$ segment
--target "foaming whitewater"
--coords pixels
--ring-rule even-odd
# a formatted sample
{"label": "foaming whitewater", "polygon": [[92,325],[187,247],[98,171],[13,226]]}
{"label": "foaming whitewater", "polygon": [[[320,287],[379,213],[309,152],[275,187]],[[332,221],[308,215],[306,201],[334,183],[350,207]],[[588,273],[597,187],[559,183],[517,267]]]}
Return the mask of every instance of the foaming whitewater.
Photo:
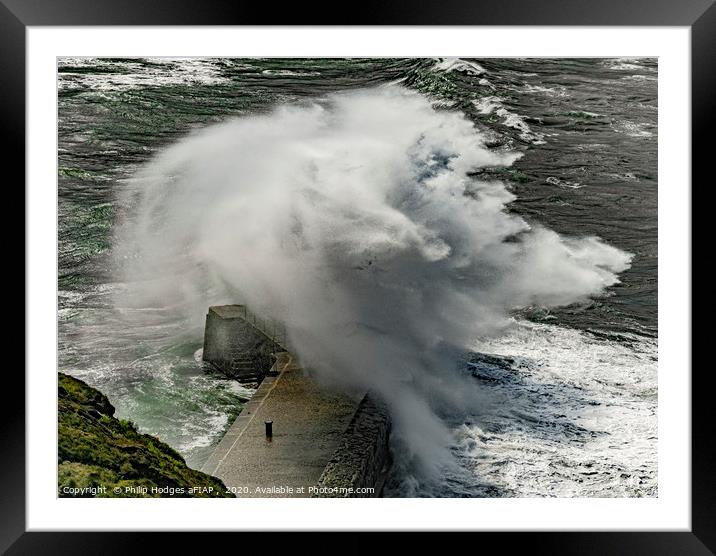
{"label": "foaming whitewater", "polygon": [[118,232],[115,251],[130,289],[122,305],[174,311],[199,323],[210,304],[244,302],[259,314],[284,322],[298,358],[321,379],[345,388],[372,388],[384,398],[393,412],[396,449],[419,477],[437,473],[454,465],[446,416],[476,411],[487,401],[475,381],[456,370],[459,357],[479,337],[491,337],[508,325],[510,311],[525,306],[563,306],[602,294],[629,265],[631,256],[593,237],[565,237],[505,210],[516,197],[499,181],[482,181],[470,175],[481,167],[510,166],[520,155],[514,152],[489,150],[475,126],[459,112],[433,109],[430,99],[396,86],[333,95],[300,105],[282,106],[265,115],[240,118],[202,130],[167,148],[139,172],[140,192],[125,200],[133,209]]}
{"label": "foaming whitewater", "polygon": [[655,339],[631,334],[613,335],[515,319],[499,336],[477,339],[465,357],[464,368],[479,385],[486,401],[476,412],[448,417],[452,438],[452,450],[460,465],[432,481],[420,483],[397,472],[388,492],[388,496],[493,497],[637,497],[657,495],[657,352]]}
{"label": "foaming whitewater", "polygon": [[441,72],[447,72],[456,71],[465,73],[469,75],[478,76],[484,75],[486,72],[484,68],[477,63],[457,58],[438,58],[432,69]]}

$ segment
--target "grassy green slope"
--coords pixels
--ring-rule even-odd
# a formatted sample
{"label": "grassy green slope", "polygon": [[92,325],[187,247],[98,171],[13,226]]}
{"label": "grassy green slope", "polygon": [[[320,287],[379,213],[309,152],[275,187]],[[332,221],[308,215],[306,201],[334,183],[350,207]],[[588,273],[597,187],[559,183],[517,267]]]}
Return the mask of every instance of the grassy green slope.
{"label": "grassy green slope", "polygon": [[[155,437],[139,433],[131,422],[113,417],[115,410],[106,396],[77,379],[59,372],[58,402],[59,406],[58,431],[58,492],[59,496],[147,497],[231,497],[221,480],[188,467],[181,455]],[[86,490],[94,487],[101,487],[93,492]]]}

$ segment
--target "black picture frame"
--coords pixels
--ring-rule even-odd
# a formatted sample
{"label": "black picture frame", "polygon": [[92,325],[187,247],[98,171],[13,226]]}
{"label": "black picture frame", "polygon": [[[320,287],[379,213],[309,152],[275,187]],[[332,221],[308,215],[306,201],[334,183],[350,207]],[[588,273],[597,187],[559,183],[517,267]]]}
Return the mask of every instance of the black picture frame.
{"label": "black picture frame", "polygon": [[[23,161],[25,152],[25,35],[27,26],[100,25],[316,25],[502,25],[687,26],[691,28],[692,80],[692,183],[708,187],[714,182],[709,170],[716,99],[716,11],[713,0],[504,0],[488,2],[456,0],[425,0],[420,2],[368,0],[335,13],[319,5],[251,3],[226,0],[0,0],[0,108],[3,133],[9,140],[3,152],[7,161]],[[480,550],[499,545],[501,551],[518,548],[544,554],[716,554],[716,459],[713,448],[710,366],[692,367],[692,527],[690,532],[481,533]],[[3,457],[0,482],[0,549],[8,554],[121,554],[146,548],[148,533],[25,532],[25,397],[5,395],[0,403]],[[182,553],[198,552],[217,542],[203,534],[163,534],[159,541],[168,552],[174,544]],[[7,369],[4,379],[5,393],[25,391],[24,377]],[[376,541],[369,533],[350,543],[353,551],[370,549]],[[311,550],[335,551],[340,539],[310,545]],[[18,162],[16,183],[24,182],[24,166]],[[242,532],[241,550],[254,536]],[[231,533],[217,535],[229,541]]]}

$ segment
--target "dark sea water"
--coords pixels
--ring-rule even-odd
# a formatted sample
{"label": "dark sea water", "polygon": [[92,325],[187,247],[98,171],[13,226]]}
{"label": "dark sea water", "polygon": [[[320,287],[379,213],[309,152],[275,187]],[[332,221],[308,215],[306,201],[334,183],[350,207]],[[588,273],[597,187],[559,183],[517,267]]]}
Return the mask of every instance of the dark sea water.
{"label": "dark sea water", "polygon": [[[203,370],[198,360],[203,330],[158,310],[118,307],[115,294],[125,288],[115,269],[113,226],[132,211],[126,193],[143,187],[135,172],[163,148],[194,130],[235,117],[271,112],[278,104],[289,104],[337,91],[397,84],[430,97],[436,109],[463,112],[494,150],[524,153],[510,168],[481,168],[478,177],[503,180],[517,198],[508,208],[528,220],[569,236],[598,236],[607,243],[634,255],[631,267],[620,275],[621,281],[595,300],[557,309],[530,307],[515,313],[513,326],[499,337],[476,339],[463,364],[486,390],[505,402],[489,414],[450,421],[451,441],[461,469],[428,486],[396,471],[390,481],[388,495],[487,496],[655,496],[657,492],[657,61],[652,59],[335,59],[62,59],[58,63],[59,368],[106,392],[121,415],[178,449],[192,466],[199,468],[252,391]],[[126,311],[145,311],[143,326],[126,327]]]}

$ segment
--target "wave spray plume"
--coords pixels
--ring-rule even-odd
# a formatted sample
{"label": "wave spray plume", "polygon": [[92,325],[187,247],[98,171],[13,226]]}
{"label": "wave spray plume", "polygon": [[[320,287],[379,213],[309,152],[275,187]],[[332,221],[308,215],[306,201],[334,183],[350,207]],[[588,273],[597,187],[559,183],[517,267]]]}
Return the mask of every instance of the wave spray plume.
{"label": "wave spray plume", "polygon": [[484,181],[469,175],[482,166],[510,166],[520,154],[489,150],[475,126],[460,113],[434,109],[428,98],[395,86],[332,95],[303,105],[281,106],[270,114],[238,118],[200,131],[165,149],[138,174],[141,189],[126,201],[133,208],[117,235],[118,253],[130,287],[129,297],[134,305],[180,311],[198,323],[210,304],[244,302],[260,315],[283,321],[296,355],[322,379],[348,388],[367,387],[379,392],[393,412],[395,445],[423,473],[434,473],[451,464],[448,433],[439,416],[447,412],[468,411],[483,402],[471,381],[457,372],[456,356],[478,337],[499,332],[513,309],[528,305],[561,306],[601,294],[629,264],[631,256],[592,237],[568,238],[509,213],[505,207],[516,198],[501,181]]}

